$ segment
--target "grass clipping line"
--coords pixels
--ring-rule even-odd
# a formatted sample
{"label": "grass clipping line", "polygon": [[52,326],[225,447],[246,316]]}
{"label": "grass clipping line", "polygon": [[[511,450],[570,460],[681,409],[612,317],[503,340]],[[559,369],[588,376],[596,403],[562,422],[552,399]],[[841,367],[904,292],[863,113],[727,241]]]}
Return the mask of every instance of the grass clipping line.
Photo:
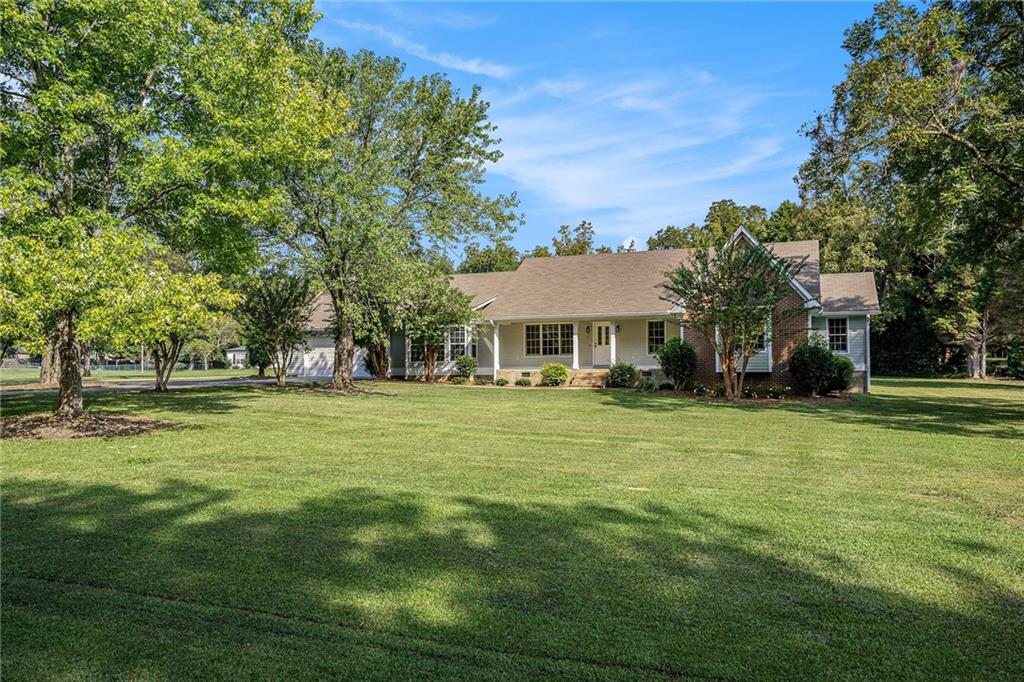
{"label": "grass clipping line", "polygon": [[51,414],[42,414],[0,417],[0,438],[7,439],[59,440],[90,438],[102,438],[139,435],[153,431],[174,428],[177,424],[134,415],[110,415],[87,413],[81,417],[69,420],[58,418]]}

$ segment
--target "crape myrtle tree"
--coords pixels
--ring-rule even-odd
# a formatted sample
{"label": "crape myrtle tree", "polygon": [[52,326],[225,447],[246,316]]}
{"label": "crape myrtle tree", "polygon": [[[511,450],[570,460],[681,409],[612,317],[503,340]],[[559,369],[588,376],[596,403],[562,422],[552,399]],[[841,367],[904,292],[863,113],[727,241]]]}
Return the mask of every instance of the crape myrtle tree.
{"label": "crape myrtle tree", "polygon": [[669,299],[680,304],[685,310],[688,322],[714,347],[721,364],[726,396],[733,401],[741,396],[750,358],[757,353],[762,336],[770,336],[770,327],[796,315],[806,315],[803,307],[780,305],[792,293],[791,278],[802,265],[802,261],[779,260],[761,245],[752,243],[738,234],[719,248],[698,248],[693,251],[689,262],[668,273],[668,282],[664,285]]}
{"label": "crape myrtle tree", "polygon": [[486,165],[500,159],[493,127],[487,120],[488,104],[480,99],[478,87],[464,98],[444,75],[436,74],[418,78],[404,78],[404,65],[396,59],[379,57],[365,50],[355,54],[316,47],[308,51],[308,77],[317,84],[323,99],[342,98],[349,108],[345,129],[331,136],[324,148],[329,158],[288,168],[285,185],[291,208],[291,222],[275,234],[299,257],[329,295],[334,311],[335,362],[331,386],[338,391],[354,391],[352,376],[355,337],[363,313],[374,305],[374,293],[391,280],[407,258],[419,258],[417,250],[476,236],[499,239],[514,221],[515,196],[486,197],[480,191]]}
{"label": "crape myrtle tree", "polygon": [[445,341],[448,331],[453,327],[470,325],[477,319],[478,313],[471,307],[471,298],[463,292],[450,286],[450,279],[444,274],[436,271],[421,278],[415,292],[415,303],[408,312],[405,328],[412,344],[421,345],[423,349],[424,365],[424,379],[428,382],[434,381],[437,356]]}
{"label": "crape myrtle tree", "polygon": [[37,286],[51,278],[42,272],[22,283],[27,287],[17,295],[34,297],[44,334],[59,357],[58,418],[73,418],[82,414],[79,322],[95,307],[105,305],[104,289],[122,273],[119,251],[143,232],[217,270],[239,267],[255,253],[252,226],[278,217],[281,203],[271,189],[281,158],[301,158],[314,147],[325,124],[315,89],[304,87],[295,70],[296,47],[304,41],[314,19],[312,1],[272,0],[98,0],[94,2],[9,2],[0,2],[0,213],[0,233],[21,249],[35,244],[51,252],[49,261],[35,255],[28,260],[40,267],[56,266],[61,274],[58,287],[49,290]]}
{"label": "crape myrtle tree", "polygon": [[248,291],[235,312],[241,323],[241,332],[249,352],[250,363],[265,357],[268,365],[272,368],[278,385],[285,385],[287,368],[294,353],[304,348],[310,315],[310,305],[313,295],[311,278],[285,262],[265,267],[257,274],[257,281],[248,286]]}

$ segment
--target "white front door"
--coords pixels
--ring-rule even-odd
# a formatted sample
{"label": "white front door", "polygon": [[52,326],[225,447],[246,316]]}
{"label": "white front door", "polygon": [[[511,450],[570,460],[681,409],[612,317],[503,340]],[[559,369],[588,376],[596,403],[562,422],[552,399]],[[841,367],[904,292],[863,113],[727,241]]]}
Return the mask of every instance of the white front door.
{"label": "white front door", "polygon": [[610,322],[593,322],[592,343],[593,341],[593,365],[598,366],[610,366]]}

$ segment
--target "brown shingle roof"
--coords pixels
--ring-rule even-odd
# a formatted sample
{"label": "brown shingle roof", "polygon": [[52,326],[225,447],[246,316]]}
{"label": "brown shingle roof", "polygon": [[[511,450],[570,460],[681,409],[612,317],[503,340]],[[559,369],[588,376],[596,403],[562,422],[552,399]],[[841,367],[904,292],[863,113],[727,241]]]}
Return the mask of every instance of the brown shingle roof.
{"label": "brown shingle roof", "polygon": [[873,272],[857,272],[855,273],[840,273],[824,274],[820,276],[821,288],[821,299],[824,312],[842,312],[863,311],[873,314],[880,312],[880,309]]}
{"label": "brown shingle roof", "polygon": [[334,313],[331,298],[327,292],[322,292],[315,297],[310,305],[310,315],[308,323],[308,329],[312,331],[325,331],[332,327]]}
{"label": "brown shingle roof", "polygon": [[515,275],[515,271],[505,272],[474,273],[454,274],[451,281],[452,285],[472,297],[472,306],[477,307],[496,297],[504,291],[511,277]]}

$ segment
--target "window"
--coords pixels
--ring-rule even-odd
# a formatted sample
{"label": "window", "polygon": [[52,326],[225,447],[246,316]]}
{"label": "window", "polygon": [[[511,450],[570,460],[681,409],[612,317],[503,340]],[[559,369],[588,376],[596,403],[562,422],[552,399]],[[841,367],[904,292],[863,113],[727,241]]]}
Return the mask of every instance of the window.
{"label": "window", "polygon": [[573,324],[526,324],[525,329],[525,347],[526,355],[571,355],[573,351]]}
{"label": "window", "polygon": [[449,348],[449,357],[455,359],[466,354],[466,330],[462,327],[455,327],[448,332]]}
{"label": "window", "polygon": [[649,354],[654,354],[665,342],[665,322],[661,319],[647,322],[647,346]]}
{"label": "window", "polygon": [[756,344],[756,352],[763,352],[766,348],[766,334],[761,334],[758,338]]}
{"label": "window", "polygon": [[830,351],[844,353],[848,351],[848,337],[847,318],[827,318],[827,324],[828,340]]}
{"label": "window", "polygon": [[410,344],[410,362],[424,362],[424,345],[421,341],[413,340]]}

